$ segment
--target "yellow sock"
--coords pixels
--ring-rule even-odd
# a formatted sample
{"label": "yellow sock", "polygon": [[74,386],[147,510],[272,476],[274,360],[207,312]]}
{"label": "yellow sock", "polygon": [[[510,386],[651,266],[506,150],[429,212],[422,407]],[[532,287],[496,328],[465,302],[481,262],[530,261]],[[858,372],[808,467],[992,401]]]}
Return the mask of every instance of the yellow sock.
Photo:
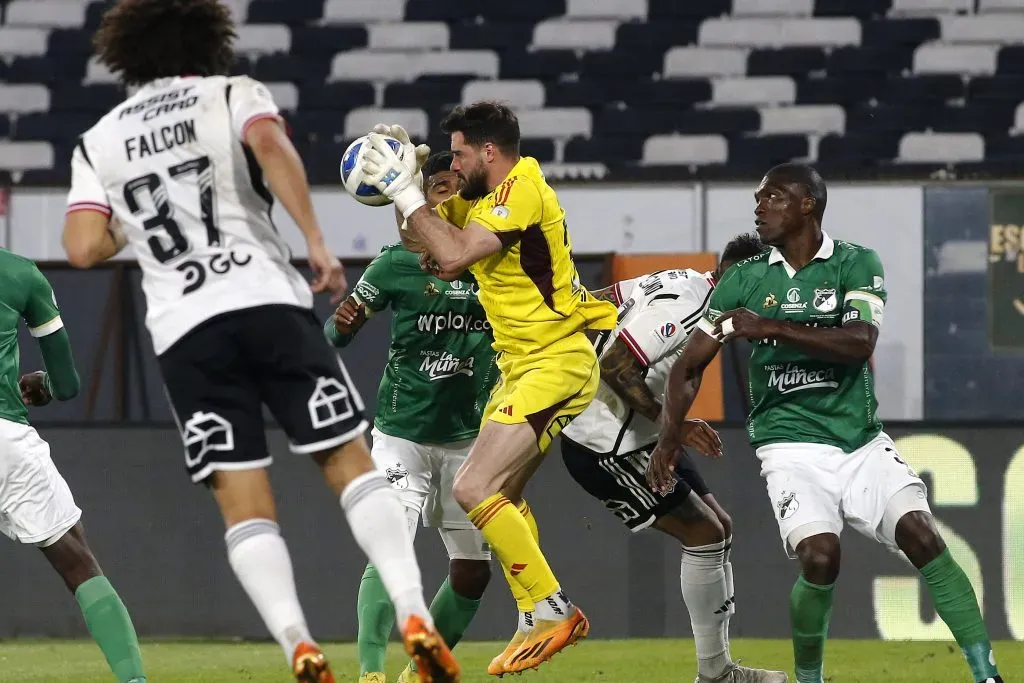
{"label": "yellow sock", "polygon": [[535,603],[543,601],[558,590],[558,583],[532,534],[530,526],[516,507],[503,494],[499,493],[488,498],[467,514],[469,519],[481,532],[501,563],[508,577],[514,579],[529,596],[530,606],[527,611],[532,611]]}
{"label": "yellow sock", "polygon": [[[518,612],[532,612],[534,608],[534,603],[529,594],[520,584],[517,578],[512,576],[509,569],[502,563],[502,568],[506,579],[517,605]],[[518,511],[525,519],[535,542],[539,543],[539,530],[534,516],[530,507],[524,499],[517,507]]]}

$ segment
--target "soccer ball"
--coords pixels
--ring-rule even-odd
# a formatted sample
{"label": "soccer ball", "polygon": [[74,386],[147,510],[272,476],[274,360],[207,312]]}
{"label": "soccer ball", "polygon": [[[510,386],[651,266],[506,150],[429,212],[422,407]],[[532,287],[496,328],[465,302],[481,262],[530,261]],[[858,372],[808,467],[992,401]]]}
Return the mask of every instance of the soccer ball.
{"label": "soccer ball", "polygon": [[[365,152],[369,147],[367,136],[362,136],[351,143],[343,155],[340,166],[340,173],[343,184],[348,193],[357,201],[367,206],[383,206],[389,204],[393,201],[383,195],[377,188],[364,182],[363,172],[361,166]],[[396,139],[388,136],[384,136],[386,141],[396,153],[401,160],[404,156],[402,144]]]}

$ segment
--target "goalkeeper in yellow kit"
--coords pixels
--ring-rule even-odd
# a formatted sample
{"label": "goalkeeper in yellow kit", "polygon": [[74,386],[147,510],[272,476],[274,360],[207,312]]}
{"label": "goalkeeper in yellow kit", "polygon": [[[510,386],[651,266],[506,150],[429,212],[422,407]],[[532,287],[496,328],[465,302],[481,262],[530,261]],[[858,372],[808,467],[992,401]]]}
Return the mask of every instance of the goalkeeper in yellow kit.
{"label": "goalkeeper in yellow kit", "polygon": [[406,220],[402,233],[407,244],[426,252],[423,259],[439,278],[454,279],[468,268],[480,286],[479,299],[491,323],[501,376],[484,411],[481,432],[454,482],[453,494],[499,558],[520,610],[520,629],[504,652],[493,660],[487,671],[497,675],[535,668],[589,633],[589,621],[567,598],[539,548],[536,525],[526,504],[514,505],[554,437],[592,402],[601,376],[595,351],[583,330],[611,330],[616,326],[617,308],[610,302],[595,299],[581,284],[572,258],[565,214],[535,159],[519,155],[520,132],[516,116],[508,107],[489,101],[455,108],[442,122],[442,131],[451,135],[452,169],[460,178],[460,193],[431,211],[414,177],[417,171],[413,153],[399,158],[379,133],[373,133],[362,165],[367,180],[389,197]]}

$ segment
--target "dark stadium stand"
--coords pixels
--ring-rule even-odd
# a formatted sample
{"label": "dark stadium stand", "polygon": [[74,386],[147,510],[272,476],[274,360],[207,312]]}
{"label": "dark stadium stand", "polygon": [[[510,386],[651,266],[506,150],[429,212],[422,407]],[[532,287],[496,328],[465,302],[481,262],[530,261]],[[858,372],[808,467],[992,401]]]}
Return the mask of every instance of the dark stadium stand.
{"label": "dark stadium stand", "polygon": [[[235,0],[229,3],[240,23],[237,70],[269,83],[316,183],[336,182],[338,159],[347,142],[379,120],[403,123],[414,136],[444,147],[437,123],[452,105],[481,98],[504,99],[519,109],[526,149],[555,171],[581,175],[677,169],[696,174],[740,173],[788,159],[810,159],[838,174],[879,174],[952,168],[1005,174],[1024,158],[1024,0],[534,0],[465,2],[461,0]],[[0,28],[0,163],[24,183],[64,183],[73,138],[124,95],[91,56],[90,39],[106,3],[83,0],[6,0]]]}

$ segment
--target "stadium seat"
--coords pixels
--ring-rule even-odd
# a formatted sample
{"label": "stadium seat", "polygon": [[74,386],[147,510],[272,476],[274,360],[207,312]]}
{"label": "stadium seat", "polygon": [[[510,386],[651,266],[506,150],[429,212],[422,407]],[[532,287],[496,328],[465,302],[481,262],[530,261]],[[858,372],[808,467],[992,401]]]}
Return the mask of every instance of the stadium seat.
{"label": "stadium seat", "polygon": [[50,91],[42,85],[36,84],[0,84],[0,111],[20,114],[34,112],[47,111],[50,106]]}
{"label": "stadium seat", "polygon": [[792,78],[781,76],[757,76],[742,78],[721,78],[712,80],[712,102],[718,106],[756,105],[767,104],[794,103],[796,96],[796,85]]}
{"label": "stadium seat", "polygon": [[978,9],[979,13],[987,14],[990,13],[1013,13],[1024,12],[1024,5],[1018,0],[979,0]]}
{"label": "stadium seat", "polygon": [[0,26],[0,56],[40,56],[46,54],[48,33],[46,29],[30,27]]}
{"label": "stadium seat", "polygon": [[15,142],[0,140],[0,168],[12,171],[22,171],[32,169],[49,169],[53,167],[55,158],[53,146],[47,142]]}
{"label": "stadium seat", "polygon": [[799,106],[763,108],[759,110],[761,121],[760,133],[769,135],[788,134],[811,134],[822,135],[831,133],[842,134],[845,129],[845,110],[839,105],[797,105]]}
{"label": "stadium seat", "polygon": [[855,18],[784,18],[780,19],[754,18],[744,19],[716,18],[704,21],[699,32],[699,43],[708,46],[774,47],[783,46],[831,46],[856,45],[860,43],[861,25]]}
{"label": "stadium seat", "polygon": [[378,123],[385,122],[392,125],[397,124],[402,126],[409,132],[410,136],[421,138],[427,137],[429,132],[428,119],[426,113],[418,109],[380,109],[372,107],[361,107],[351,111],[345,116],[344,123],[345,138],[352,139],[368,133]]}
{"label": "stadium seat", "polygon": [[984,158],[985,146],[983,137],[976,133],[945,133],[941,134],[931,133],[908,133],[901,140],[899,146],[899,161],[915,163],[926,162],[963,162],[980,161]]}
{"label": "stadium seat", "polygon": [[1007,44],[1019,42],[1024,36],[1024,13],[1018,15],[958,16],[944,16],[939,18],[942,40],[949,43],[994,44]]}
{"label": "stadium seat", "polygon": [[599,20],[574,21],[559,18],[543,21],[536,26],[533,36],[532,47],[539,49],[607,50],[612,49],[616,42],[616,30],[619,24],[615,21]]}
{"label": "stadium seat", "polygon": [[372,24],[368,26],[368,47],[373,50],[417,50],[448,49],[450,40],[448,25],[442,22],[404,22],[402,23],[388,23]]}
{"label": "stadium seat", "polygon": [[814,0],[733,0],[732,11],[732,16],[739,17],[766,16],[770,17],[785,16],[810,16],[814,10]]}
{"label": "stadium seat", "polygon": [[363,22],[400,21],[404,19],[405,0],[327,0],[323,9],[323,20],[328,23],[354,23]]}
{"label": "stadium seat", "polygon": [[913,56],[913,71],[918,74],[941,74],[990,75],[995,73],[998,48],[994,46],[982,45],[950,45],[938,43],[929,43],[917,48]]}
{"label": "stadium seat", "polygon": [[5,24],[14,27],[20,26],[41,27],[59,27],[63,28],[80,27],[84,25],[88,3],[81,0],[11,0],[7,5],[5,11]]}
{"label": "stadium seat", "polygon": [[648,138],[643,144],[642,163],[649,166],[658,165],[690,165],[723,164],[728,160],[729,149],[727,140],[722,135],[694,135],[690,136],[674,135],[658,135]]}
{"label": "stadium seat", "polygon": [[971,13],[974,7],[974,0],[893,0],[891,12],[895,16],[924,15],[932,16],[938,14]]}
{"label": "stadium seat", "polygon": [[607,19],[630,20],[646,20],[648,13],[647,0],[568,0],[566,7],[566,16],[575,19]]}
{"label": "stadium seat", "polygon": [[501,101],[518,109],[531,108],[540,108],[544,107],[545,93],[543,84],[536,80],[512,81],[491,80],[487,81],[472,81],[463,86],[461,102],[466,104],[482,100],[494,100]]}
{"label": "stadium seat", "polygon": [[703,76],[743,76],[747,74],[749,51],[743,48],[721,47],[679,46],[670,49],[664,59],[663,74],[664,78],[687,78]]}

